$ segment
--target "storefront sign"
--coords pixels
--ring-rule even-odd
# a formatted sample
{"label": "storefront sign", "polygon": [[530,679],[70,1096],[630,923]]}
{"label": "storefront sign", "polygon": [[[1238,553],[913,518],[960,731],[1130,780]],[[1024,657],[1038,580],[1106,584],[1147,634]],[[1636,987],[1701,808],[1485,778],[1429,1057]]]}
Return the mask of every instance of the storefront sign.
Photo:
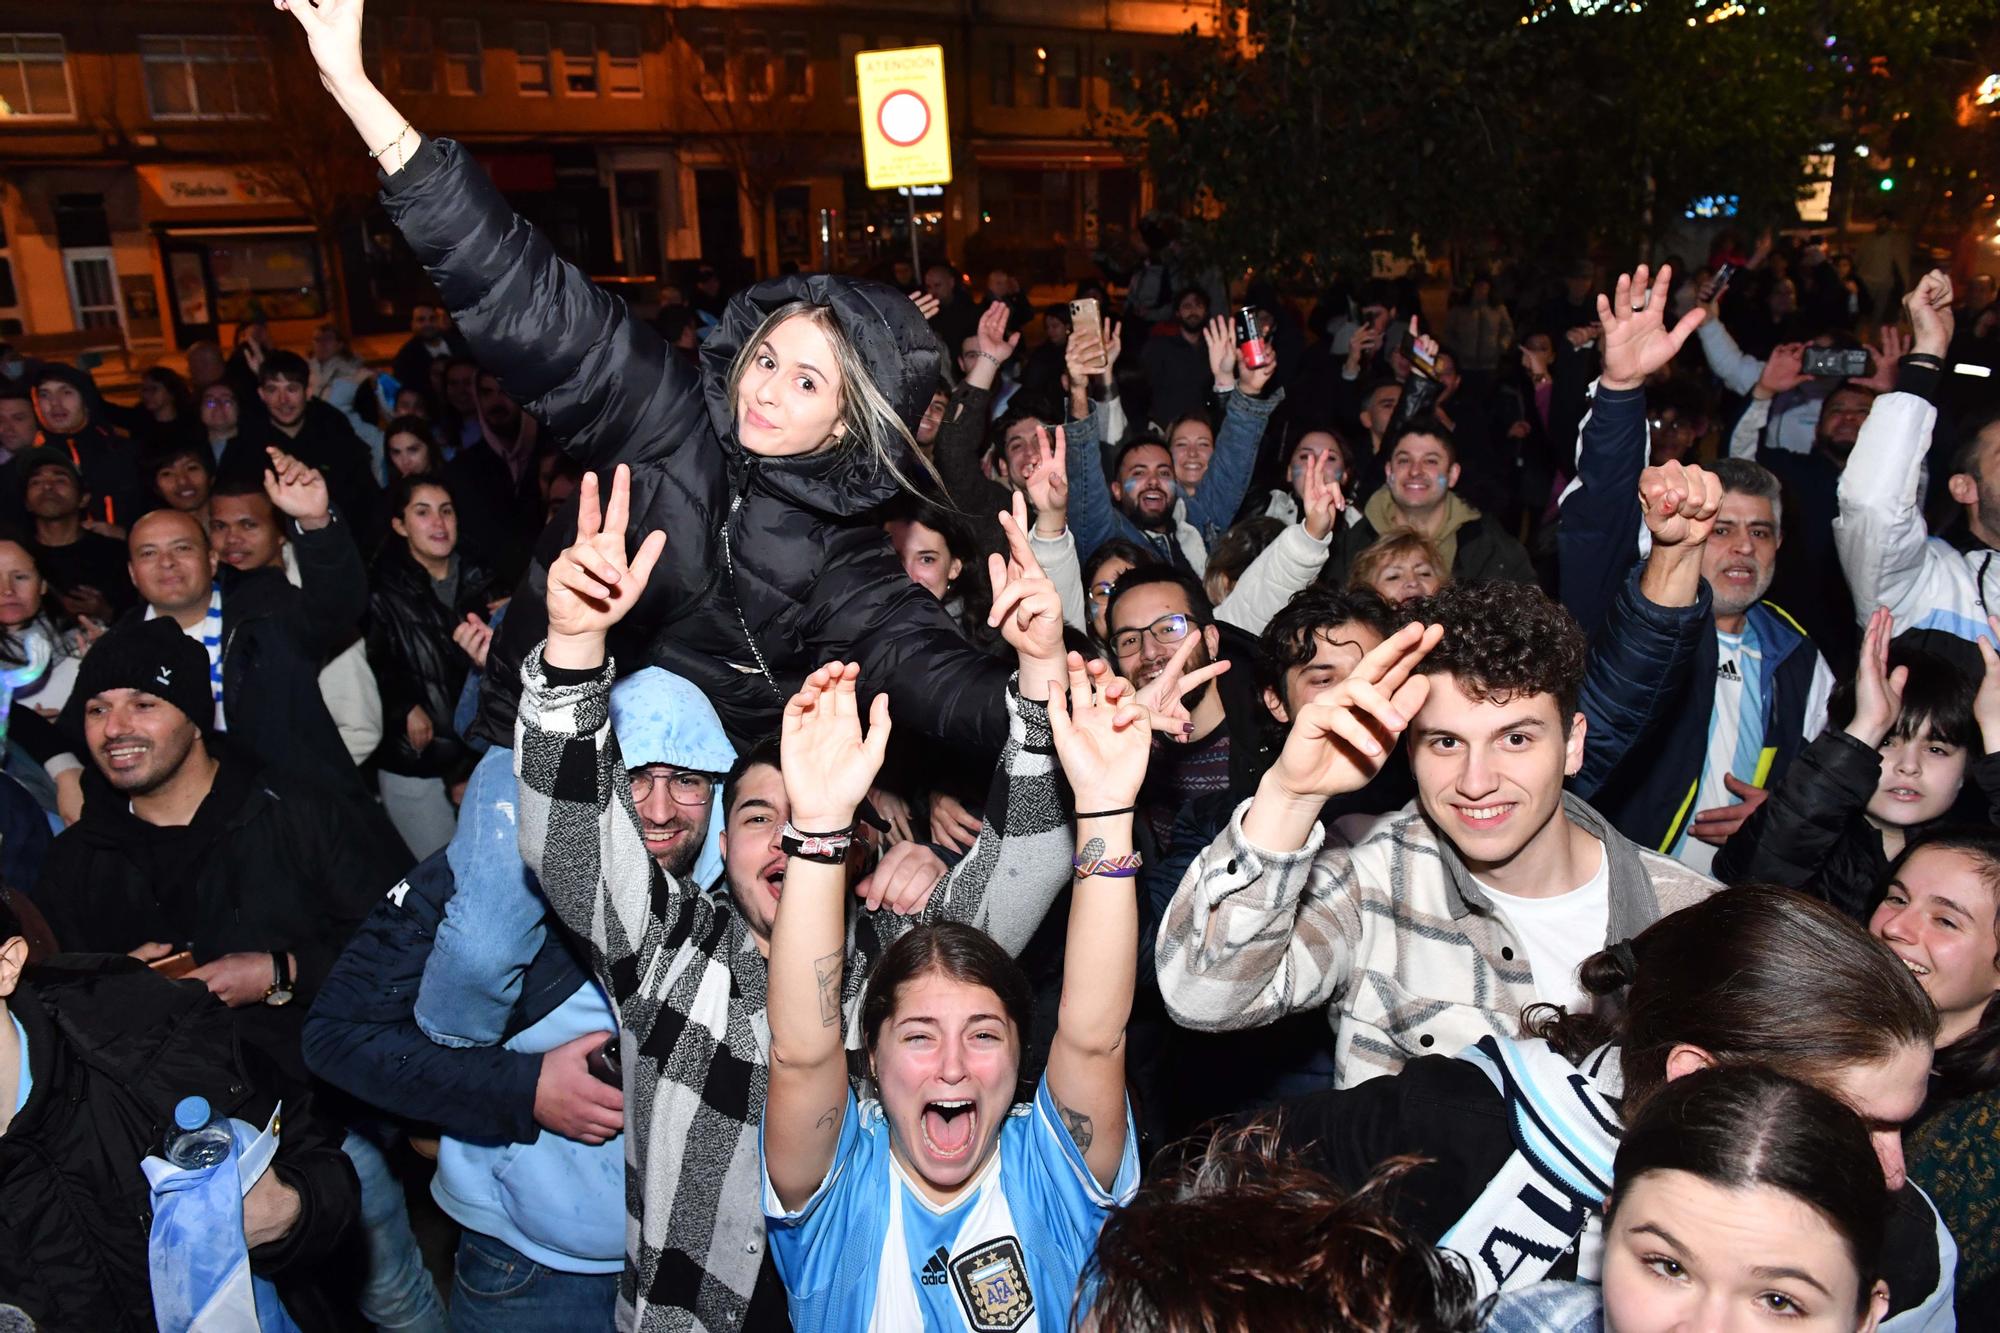
{"label": "storefront sign", "polygon": [[246,172],[226,167],[140,165],[138,170],[146,184],[165,206],[171,208],[207,208],[290,203]]}

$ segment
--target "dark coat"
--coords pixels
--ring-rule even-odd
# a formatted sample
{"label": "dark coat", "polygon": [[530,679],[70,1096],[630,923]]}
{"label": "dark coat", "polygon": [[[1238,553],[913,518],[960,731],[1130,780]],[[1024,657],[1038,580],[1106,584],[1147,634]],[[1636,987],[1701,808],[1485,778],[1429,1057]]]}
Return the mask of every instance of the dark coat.
{"label": "dark coat", "polygon": [[[410,870],[403,893],[380,898],[328,975],[306,1020],[303,1036],[305,1059],[313,1072],[394,1117],[438,1128],[454,1138],[480,1143],[532,1142],[541,1130],[534,1118],[534,1099],[543,1056],[498,1046],[450,1047],[431,1041],[415,1023],[415,1004],[437,930],[457,886],[445,852],[440,850]],[[508,1038],[544,1019],[589,980],[558,929],[551,929],[525,971],[504,1035]]]}
{"label": "dark coat", "polygon": [[[668,534],[668,550],[631,616],[613,632],[612,649],[627,667],[654,663],[694,681],[712,701],[733,737],[744,739],[774,729],[784,701],[809,670],[833,658],[860,660],[865,689],[890,692],[900,722],[921,733],[998,748],[1005,741],[1004,666],[967,646],[941,605],[908,578],[879,525],[879,510],[902,489],[891,469],[865,450],[835,449],[789,458],[759,457],[740,447],[725,379],[735,356],[768,312],[797,299],[829,307],[907,427],[918,422],[945,364],[935,338],[907,296],[883,284],[826,275],[795,276],[763,283],[735,297],[692,368],[626,307],[558,257],[545,236],[517,215],[462,148],[448,140],[427,140],[384,193],[385,206],[428,271],[479,361],[585,465],[605,473],[620,462],[633,465],[631,544],[655,528]],[[544,572],[573,534],[574,508],[550,527],[493,648],[478,734],[510,742],[520,661],[545,634]],[[914,454],[898,445],[895,469],[911,479],[925,475]]]}
{"label": "dark coat", "polygon": [[168,981],[123,955],[62,955],[28,971],[7,1004],[27,1034],[33,1092],[0,1141],[0,1298],[25,1310],[41,1328],[59,1333],[138,1333],[155,1329],[148,1264],[150,1194],[139,1161],[158,1151],[178,1099],[201,1094],[218,1110],[261,1126],[282,1097],[283,1131],[273,1169],[301,1198],[300,1220],[283,1240],[250,1252],[253,1271],[276,1282],[289,1314],[306,1330],[337,1327],[315,1274],[359,1216],[359,1185],[339,1145],[341,1130],[314,1114],[311,1095],[236,1042],[228,1012],[197,983]]}
{"label": "dark coat", "polygon": [[[449,609],[434,594],[429,573],[417,564],[402,541],[390,541],[376,558],[368,621],[368,658],[378,683],[383,704],[384,735],[374,760],[388,772],[415,777],[444,777],[467,767],[472,756],[451,725],[471,661],[450,637],[469,612],[485,618],[487,604],[498,589],[483,568],[460,561],[457,594]],[[422,706],[431,719],[435,738],[420,754],[410,747],[404,721],[413,706]]]}
{"label": "dark coat", "polygon": [[219,465],[220,475],[257,480],[269,466],[268,447],[277,447],[324,474],[333,502],[354,528],[365,549],[372,546],[386,528],[386,508],[373,472],[372,453],[339,410],[324,401],[308,400],[298,433],[290,436],[264,418],[245,423]]}
{"label": "dark coat", "polygon": [[295,1001],[284,1006],[251,1005],[231,1011],[244,1040],[260,1047],[287,1071],[303,1077],[297,1037],[307,1008],[353,930],[411,863],[401,843],[378,838],[350,805],[278,785],[225,762],[182,847],[192,859],[183,881],[171,884],[160,877],[146,840],[153,835],[93,773],[82,819],[54,839],[33,897],[65,950],[122,953],[154,940],[190,947],[198,966],[229,953],[286,950],[296,956]]}
{"label": "dark coat", "polygon": [[[1453,582],[1503,580],[1529,584],[1537,583],[1535,568],[1525,548],[1490,514],[1481,513],[1457,529],[1455,552],[1450,573]],[[1355,559],[1382,535],[1365,516],[1351,524],[1336,524],[1335,550],[1321,577],[1344,580]]]}
{"label": "dark coat", "polygon": [[[1880,785],[1880,752],[1831,725],[1803,750],[1782,782],[1718,852],[1712,869],[1724,884],[1769,883],[1809,892],[1865,924],[1886,889],[1889,865],[1880,833],[1866,818],[1866,807]],[[2000,791],[2000,754],[1971,758],[1966,775],[1985,793]],[[1914,838],[1922,829],[1910,828],[1907,835]]]}
{"label": "dark coat", "polygon": [[[298,561],[302,585],[294,589],[280,568],[239,571],[225,565],[217,571],[223,590],[223,699],[228,742],[235,750],[303,785],[372,804],[372,796],[350,756],[319,690],[318,675],[325,662],[355,638],[367,606],[367,574],[347,526],[338,517],[324,528],[307,533],[288,523],[288,535]],[[73,695],[64,709],[61,725],[81,753],[83,697]],[[136,621],[144,615],[144,608],[129,613],[121,623]]]}

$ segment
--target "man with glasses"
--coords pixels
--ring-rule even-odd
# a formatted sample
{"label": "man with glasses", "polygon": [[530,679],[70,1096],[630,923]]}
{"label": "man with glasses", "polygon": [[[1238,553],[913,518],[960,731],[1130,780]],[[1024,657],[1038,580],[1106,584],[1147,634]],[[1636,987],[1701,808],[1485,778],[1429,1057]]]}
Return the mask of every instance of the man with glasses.
{"label": "man with glasses", "polygon": [[[399,1118],[441,1129],[433,1195],[462,1229],[451,1309],[452,1327],[492,1333],[569,1325],[594,1330],[612,1326],[624,1253],[625,1181],[624,1106],[616,1016],[570,936],[549,928],[548,904],[520,856],[512,752],[495,749],[474,773],[451,844],[419,865],[370,914],[330,974],[305,1030],[305,1054],[315,1073]],[[650,667],[616,685],[610,707],[646,855],[675,880],[711,886],[720,868],[715,795],[735,757],[712,707],[690,682]]]}
{"label": "man with glasses", "polygon": [[252,479],[262,473],[262,460],[255,447],[233,448],[242,432],[242,405],[233,386],[226,380],[208,386],[198,398],[198,414],[219,475]]}
{"label": "man with glasses", "polygon": [[[1179,812],[1188,805],[1235,787],[1248,788],[1264,761],[1269,737],[1250,671],[1234,672],[1226,670],[1183,697],[1190,716],[1180,740],[1157,738],[1139,799],[1142,832],[1153,840],[1146,857],[1164,856],[1171,848],[1173,826]],[[1199,580],[1184,570],[1151,563],[1125,572],[1111,592],[1106,613],[1107,637],[1117,671],[1142,689],[1168,670],[1176,655],[1187,650],[1182,670],[1187,676],[1223,660],[1226,635],[1232,660],[1250,661],[1255,640],[1227,625],[1219,625]]]}

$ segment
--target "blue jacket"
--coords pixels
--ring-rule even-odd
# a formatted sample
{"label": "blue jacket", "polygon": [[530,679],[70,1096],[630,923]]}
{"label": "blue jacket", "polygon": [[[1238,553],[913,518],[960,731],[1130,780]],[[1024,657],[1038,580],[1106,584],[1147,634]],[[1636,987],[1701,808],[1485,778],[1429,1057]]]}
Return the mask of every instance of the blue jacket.
{"label": "blue jacket", "polygon": [[590,1031],[616,1029],[608,1003],[556,931],[548,933],[528,966],[509,1022],[506,1046],[452,1047],[432,1043],[414,1023],[414,1003],[435,933],[457,885],[443,850],[424,860],[370,913],[333,967],[305,1023],[302,1046],[313,1073],[401,1119],[435,1126],[443,1132],[433,1193],[453,1219],[562,1272],[619,1272],[623,1259],[623,1146],[618,1138],[594,1148],[542,1130],[532,1115],[542,1052]]}
{"label": "blue jacket", "polygon": [[[1236,391],[1228,395],[1210,466],[1196,495],[1185,501],[1185,520],[1212,543],[1231,524],[1247,490],[1268,420],[1284,396],[1281,390],[1261,399]],[[1172,532],[1161,533],[1144,531],[1113,503],[1101,461],[1098,415],[1065,424],[1070,497],[1068,520],[1080,556],[1085,560],[1108,539],[1122,536],[1158,553],[1165,562],[1186,565]]]}
{"label": "blue jacket", "polygon": [[1579,432],[1575,483],[1562,500],[1557,530],[1560,596],[1587,634],[1596,634],[1629,571],[1640,558],[1640,535],[1644,530],[1643,512],[1638,499],[1638,481],[1649,457],[1650,443],[1643,389],[1615,390],[1599,386]]}

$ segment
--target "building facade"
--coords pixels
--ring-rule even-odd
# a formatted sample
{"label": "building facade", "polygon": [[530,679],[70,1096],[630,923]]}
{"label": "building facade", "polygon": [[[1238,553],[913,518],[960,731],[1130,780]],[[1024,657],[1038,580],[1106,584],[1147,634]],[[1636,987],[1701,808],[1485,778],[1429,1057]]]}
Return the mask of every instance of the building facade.
{"label": "building facade", "polygon": [[[603,0],[372,0],[366,18],[365,57],[381,87],[422,131],[456,137],[478,157],[516,207],[592,275],[609,282],[684,281],[699,260],[742,280],[792,262],[806,269],[872,270],[908,253],[912,211],[925,258],[975,269],[1002,265],[1056,280],[1081,275],[1094,251],[1130,229],[1150,200],[1144,173],[1119,147],[1131,124],[1133,75],[1190,29],[1213,30],[1216,6],[1196,0],[906,0],[902,3],[691,4]],[[365,157],[315,79],[291,20],[260,0],[104,0],[85,6],[34,5],[0,2],[0,337],[100,329],[141,348],[229,337],[242,321],[261,314],[288,340],[329,317],[363,330],[397,326],[423,283],[370,199]],[[916,198],[867,190],[862,165],[853,57],[863,51],[931,43],[944,49],[955,179]]]}

